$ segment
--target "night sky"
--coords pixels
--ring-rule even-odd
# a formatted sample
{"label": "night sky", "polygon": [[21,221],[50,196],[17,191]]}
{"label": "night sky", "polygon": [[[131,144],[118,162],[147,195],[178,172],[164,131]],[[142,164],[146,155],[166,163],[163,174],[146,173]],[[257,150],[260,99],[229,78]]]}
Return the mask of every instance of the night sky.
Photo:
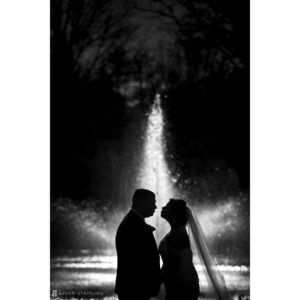
{"label": "night sky", "polygon": [[238,191],[249,191],[249,100],[250,96],[249,81],[249,1],[243,1],[108,1],[59,1],[51,0],[51,196],[55,198],[63,196],[75,199],[100,198],[114,199],[112,192],[120,183],[119,173],[130,172],[133,163],[137,160],[140,131],[156,93],[162,94],[162,105],[166,120],[166,156],[170,164],[176,165],[176,171],[187,176],[206,176],[221,169],[234,172],[238,179]]}

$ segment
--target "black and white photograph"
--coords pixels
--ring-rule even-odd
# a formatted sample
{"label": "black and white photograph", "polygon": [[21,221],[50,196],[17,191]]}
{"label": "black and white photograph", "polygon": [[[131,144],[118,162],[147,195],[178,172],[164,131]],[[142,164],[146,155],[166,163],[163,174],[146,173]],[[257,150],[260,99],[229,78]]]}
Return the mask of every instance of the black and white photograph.
{"label": "black and white photograph", "polygon": [[1,299],[100,300],[219,300],[298,299],[299,258],[299,190],[300,148],[299,131],[300,91],[299,87],[300,47],[298,30],[300,21],[298,1],[238,0],[78,0],[22,1],[17,0],[0,3],[0,138],[0,177]]}
{"label": "black and white photograph", "polygon": [[250,53],[250,1],[140,0],[51,0],[50,7],[50,220],[51,275],[50,299],[191,300],[203,299],[230,300],[250,299]]}

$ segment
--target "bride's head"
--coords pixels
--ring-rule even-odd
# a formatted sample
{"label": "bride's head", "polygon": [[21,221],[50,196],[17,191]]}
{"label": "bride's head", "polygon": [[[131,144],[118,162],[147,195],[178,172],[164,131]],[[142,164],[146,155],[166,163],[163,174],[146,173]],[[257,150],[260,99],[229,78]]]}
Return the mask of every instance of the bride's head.
{"label": "bride's head", "polygon": [[185,201],[180,199],[170,199],[168,203],[162,209],[161,213],[161,217],[165,219],[167,221],[172,225],[185,226],[187,222],[187,218],[186,211],[187,207]]}

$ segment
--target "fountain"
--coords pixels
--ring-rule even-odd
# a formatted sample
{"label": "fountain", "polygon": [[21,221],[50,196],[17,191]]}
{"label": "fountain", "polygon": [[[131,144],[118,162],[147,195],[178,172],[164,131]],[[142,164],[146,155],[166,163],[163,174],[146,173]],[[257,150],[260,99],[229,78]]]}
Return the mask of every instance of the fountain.
{"label": "fountain", "polygon": [[163,112],[161,106],[161,98],[159,94],[157,94],[149,115],[145,137],[143,164],[140,173],[139,179],[141,187],[153,191],[156,195],[156,201],[157,209],[153,218],[150,218],[149,222],[157,228],[156,233],[156,240],[158,241],[166,233],[167,229],[166,223],[160,216],[161,208],[168,202],[169,198],[174,197],[175,193],[172,183],[172,179],[165,157],[165,149],[164,128],[165,124]]}

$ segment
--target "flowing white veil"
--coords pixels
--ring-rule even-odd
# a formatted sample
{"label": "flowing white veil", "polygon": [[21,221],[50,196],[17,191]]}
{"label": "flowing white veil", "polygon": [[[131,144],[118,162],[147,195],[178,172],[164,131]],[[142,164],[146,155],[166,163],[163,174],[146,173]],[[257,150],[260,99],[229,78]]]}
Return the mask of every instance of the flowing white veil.
{"label": "flowing white veil", "polygon": [[207,287],[203,291],[200,284],[200,292],[204,294],[208,299],[225,300],[229,300],[230,296],[228,291],[226,287],[224,279],[222,275],[219,271],[216,263],[214,259],[211,255],[209,250],[207,244],[203,231],[199,222],[197,218],[191,210],[190,208],[186,207],[187,221],[190,236],[194,242],[200,261],[201,262],[207,283]]}

